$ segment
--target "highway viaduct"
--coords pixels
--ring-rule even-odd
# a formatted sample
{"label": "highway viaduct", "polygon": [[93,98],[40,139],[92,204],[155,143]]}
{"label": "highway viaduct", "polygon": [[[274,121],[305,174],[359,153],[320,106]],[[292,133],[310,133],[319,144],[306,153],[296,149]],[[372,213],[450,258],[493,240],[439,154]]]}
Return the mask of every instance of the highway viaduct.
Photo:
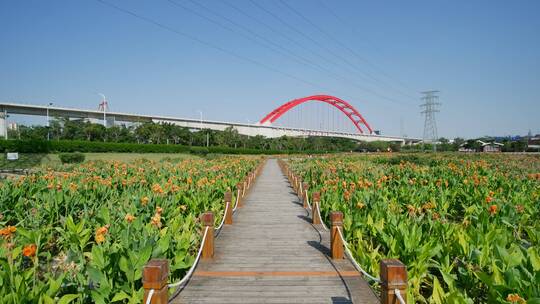
{"label": "highway viaduct", "polygon": [[154,115],[146,115],[83,109],[41,105],[32,105],[16,103],[0,103],[0,136],[7,138],[7,115],[14,114],[47,117],[65,117],[75,119],[111,120],[118,123],[124,122],[129,123],[136,123],[153,122],[157,123],[166,122],[192,129],[209,129],[222,131],[229,127],[233,127],[240,134],[251,136],[261,135],[270,138],[283,137],[281,136],[299,137],[318,136],[347,138],[359,141],[379,141],[392,142],[404,144],[409,144],[420,141],[420,139],[414,138],[406,138],[395,136],[329,131],[282,127],[270,125],[238,123],[218,121],[202,120]]}

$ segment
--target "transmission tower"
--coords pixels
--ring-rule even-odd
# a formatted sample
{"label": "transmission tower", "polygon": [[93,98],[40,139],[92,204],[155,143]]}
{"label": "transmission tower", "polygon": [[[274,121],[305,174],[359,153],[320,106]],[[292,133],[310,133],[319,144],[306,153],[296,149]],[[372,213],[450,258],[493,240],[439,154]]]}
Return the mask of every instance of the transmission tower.
{"label": "transmission tower", "polygon": [[420,92],[424,95],[421,98],[424,103],[419,106],[425,108],[420,112],[425,115],[425,119],[423,137],[423,143],[428,142],[432,144],[434,152],[436,149],[436,143],[438,139],[437,132],[437,128],[435,118],[435,113],[438,112],[437,106],[442,105],[438,101],[437,93],[440,91],[433,90],[433,91]]}

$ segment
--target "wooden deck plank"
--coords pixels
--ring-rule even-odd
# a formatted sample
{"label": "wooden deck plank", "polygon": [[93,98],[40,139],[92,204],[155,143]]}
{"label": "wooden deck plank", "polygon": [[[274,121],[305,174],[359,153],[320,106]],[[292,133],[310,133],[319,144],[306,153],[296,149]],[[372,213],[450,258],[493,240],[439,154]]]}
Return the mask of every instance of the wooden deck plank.
{"label": "wooden deck plank", "polygon": [[244,206],[234,214],[234,225],[223,228],[215,242],[215,259],[201,262],[192,278],[172,303],[364,303],[375,304],[379,301],[369,286],[356,271],[348,260],[333,261],[329,256],[329,234],[311,225],[309,212],[305,210],[292,190],[286,178],[281,172],[275,160],[269,160],[256,182],[244,200]]}

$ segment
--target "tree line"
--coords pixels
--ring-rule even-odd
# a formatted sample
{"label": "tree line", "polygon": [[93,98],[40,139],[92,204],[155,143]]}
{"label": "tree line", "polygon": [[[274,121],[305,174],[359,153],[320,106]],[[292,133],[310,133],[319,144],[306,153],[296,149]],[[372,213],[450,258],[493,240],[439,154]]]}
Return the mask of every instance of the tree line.
{"label": "tree line", "polygon": [[356,141],[349,139],[325,137],[308,137],[304,138],[292,137],[267,138],[263,136],[249,136],[240,134],[231,126],[222,131],[206,129],[200,130],[192,130],[188,128],[165,122],[156,123],[152,122],[146,122],[128,125],[114,125],[107,128],[102,124],[81,120],[72,120],[65,118],[57,118],[50,121],[49,127],[37,125],[30,126],[20,125],[14,130],[8,130],[8,138],[26,140],[79,140],[98,142],[183,145],[188,146],[213,146],[249,149],[295,151],[315,150],[320,151],[352,151],[357,149],[358,145]]}

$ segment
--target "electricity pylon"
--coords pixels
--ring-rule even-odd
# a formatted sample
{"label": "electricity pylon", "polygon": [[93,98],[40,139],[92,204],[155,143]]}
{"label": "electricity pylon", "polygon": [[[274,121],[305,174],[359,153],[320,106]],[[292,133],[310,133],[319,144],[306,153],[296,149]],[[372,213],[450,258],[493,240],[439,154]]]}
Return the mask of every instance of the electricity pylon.
{"label": "electricity pylon", "polygon": [[442,104],[437,101],[439,96],[435,95],[440,92],[433,89],[433,91],[420,92],[423,94],[422,101],[425,102],[419,106],[425,108],[420,112],[425,115],[424,131],[423,136],[423,143],[429,142],[433,145],[433,149],[436,153],[436,143],[438,139],[436,122],[434,113],[439,112],[438,108],[436,107]]}

